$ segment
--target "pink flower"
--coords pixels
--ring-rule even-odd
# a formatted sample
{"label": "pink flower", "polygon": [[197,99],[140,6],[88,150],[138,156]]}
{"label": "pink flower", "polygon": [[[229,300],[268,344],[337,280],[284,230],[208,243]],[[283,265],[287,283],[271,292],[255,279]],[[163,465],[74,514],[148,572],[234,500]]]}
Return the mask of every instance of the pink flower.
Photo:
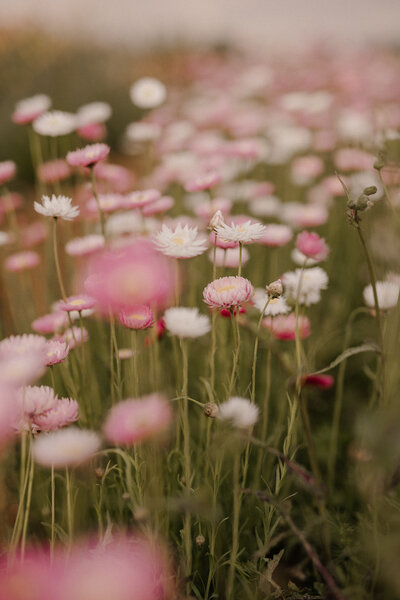
{"label": "pink flower", "polygon": [[79,257],[84,256],[88,256],[95,253],[101,249],[105,246],[104,236],[100,235],[93,234],[82,237],[72,239],[68,241],[65,247],[65,252],[71,256],[75,256]]}
{"label": "pink flower", "polygon": [[[262,322],[263,326],[270,330],[276,339],[285,340],[295,340],[296,330],[296,318],[294,313],[290,313],[289,315],[279,315],[275,317],[266,317]],[[299,315],[298,318],[298,334],[301,339],[307,338],[311,333],[310,321],[309,321],[308,317]]]}
{"label": "pink flower", "polygon": [[174,293],[175,272],[170,261],[154,249],[152,242],[141,238],[131,244],[110,250],[106,250],[98,254],[91,259],[85,271],[86,276],[85,287],[88,293],[97,300],[99,310],[106,314],[111,310],[117,314],[122,310],[129,311],[131,307],[139,305],[146,305],[151,307],[162,308],[168,304]]}
{"label": "pink flower", "polygon": [[[124,207],[125,207],[125,200],[123,195],[116,193],[110,193],[106,194],[98,194],[98,200],[101,210],[106,214],[114,212]],[[87,202],[85,206],[86,211],[92,216],[97,215],[98,211],[97,202],[95,198],[91,197]]]}
{"label": "pink flower", "polygon": [[142,329],[146,329],[150,327],[154,324],[154,315],[152,310],[147,306],[144,305],[140,306],[132,307],[128,312],[122,311],[119,314],[119,319],[122,324],[126,327],[133,330]]}
{"label": "pink flower", "polygon": [[371,154],[356,148],[343,148],[336,151],[334,155],[334,163],[337,169],[344,172],[349,171],[372,171],[375,160],[375,157]]}
{"label": "pink flower", "polygon": [[283,215],[283,219],[291,225],[301,227],[314,227],[322,225],[327,222],[329,214],[326,207],[316,204],[286,203],[282,205]]}
{"label": "pink flower", "polygon": [[128,169],[123,166],[101,162],[96,164],[94,168],[95,174],[98,179],[107,183],[115,192],[124,193],[131,189],[135,182],[135,177]]}
{"label": "pink flower", "polygon": [[68,345],[70,349],[74,349],[77,346],[79,346],[88,341],[89,337],[88,331],[84,328],[74,326],[66,330],[63,335],[53,339],[57,340],[55,341],[60,341],[64,342]]}
{"label": "pink flower", "polygon": [[[217,267],[234,268],[238,269],[240,257],[240,251],[239,247],[224,249],[216,247],[215,260]],[[243,267],[248,261],[249,259],[249,252],[244,246],[242,249],[241,263]],[[211,262],[213,262],[214,255],[214,251],[212,249],[208,255]]]}
{"label": "pink flower", "polygon": [[200,191],[207,190],[217,185],[222,179],[220,174],[216,172],[210,172],[201,175],[187,182],[185,186],[186,191],[191,192],[195,192]]}
{"label": "pink flower", "polygon": [[279,247],[283,246],[290,241],[293,235],[291,228],[286,225],[276,224],[266,224],[263,235],[258,241],[260,244],[271,247]]}
{"label": "pink flower", "polygon": [[7,182],[15,177],[16,171],[16,165],[14,161],[8,160],[6,161],[0,162],[0,185],[1,185]]}
{"label": "pink flower", "polygon": [[38,354],[32,353],[26,353],[22,354],[12,354],[8,357],[0,357],[0,389],[3,387],[18,387],[30,384],[40,377],[44,371],[44,360],[42,352]]}
{"label": "pink flower", "polygon": [[157,394],[152,394],[136,399],[127,399],[117,404],[111,409],[104,425],[104,434],[107,439],[114,444],[129,445],[133,445],[148,438],[156,435],[167,430],[171,422],[172,417],[172,413],[170,405],[164,396]]}
{"label": "pink flower", "polygon": [[31,123],[48,110],[51,105],[51,101],[49,97],[43,94],[39,94],[22,100],[17,103],[14,113],[12,115],[12,121],[17,124],[27,124]]}
{"label": "pink flower", "polygon": [[68,398],[60,398],[62,399],[57,399],[54,405],[51,409],[33,417],[32,424],[35,431],[47,432],[54,431],[67,426],[78,420],[79,416],[79,408],[78,404],[75,400]]}
{"label": "pink flower", "polygon": [[107,129],[104,123],[92,123],[80,126],[77,130],[77,134],[82,138],[88,141],[93,142],[99,142],[105,139],[107,135]]}
{"label": "pink flower", "polygon": [[12,272],[18,272],[35,268],[39,264],[40,260],[39,256],[36,252],[32,251],[23,251],[11,255],[5,260],[4,265],[6,270]]}
{"label": "pink flower", "polygon": [[327,389],[331,388],[334,384],[334,377],[330,375],[326,375],[322,374],[318,375],[311,374],[302,376],[301,381],[302,386],[306,385],[316,387],[323,389]]}
{"label": "pink flower", "polygon": [[48,233],[48,228],[46,224],[41,221],[34,221],[21,232],[21,241],[23,246],[27,248],[33,247],[42,243],[46,240]]}
{"label": "pink flower", "polygon": [[224,239],[220,236],[216,236],[216,234],[213,230],[210,234],[210,245],[213,246],[215,242],[215,237],[216,239],[216,246],[219,248],[223,249],[234,248],[239,247],[239,242],[235,242],[230,240],[226,240]]}
{"label": "pink flower", "polygon": [[44,361],[45,351],[47,341],[45,337],[33,334],[22,334],[24,335],[13,336],[3,339],[0,343],[0,358],[6,358],[17,356],[27,356],[32,355],[38,357],[41,361],[43,366]]}
{"label": "pink flower", "polygon": [[58,159],[56,160],[50,161],[43,163],[38,167],[37,171],[38,177],[42,182],[47,183],[53,183],[67,179],[71,175],[71,171],[70,167],[66,161],[62,159]]}
{"label": "pink flower", "polygon": [[40,334],[44,335],[57,332],[67,326],[68,320],[67,315],[63,312],[57,311],[43,316],[36,319],[32,322],[31,326],[34,331]]}
{"label": "pink flower", "polygon": [[207,285],[203,292],[203,300],[212,308],[229,308],[237,306],[249,301],[253,295],[254,289],[249,280],[239,276],[230,276],[217,279]]}
{"label": "pink flower", "polygon": [[161,194],[158,190],[152,189],[148,189],[146,190],[142,190],[131,193],[124,197],[123,203],[123,207],[130,210],[136,208],[140,208],[153,203],[157,201],[161,198]]}
{"label": "pink flower", "polygon": [[291,169],[291,175],[293,182],[299,185],[306,185],[310,183],[323,172],[324,165],[322,160],[316,156],[301,156],[303,157],[298,157],[292,162]]}
{"label": "pink flower", "polygon": [[[0,449],[2,449],[6,443],[16,435],[15,424],[18,419],[18,406],[15,388],[11,386],[1,385],[0,388]],[[3,368],[3,364],[1,364],[1,368]]]}
{"label": "pink flower", "polygon": [[151,216],[162,213],[166,212],[174,206],[175,200],[170,196],[163,196],[156,200],[142,207],[142,212],[144,216]]}
{"label": "pink flower", "polygon": [[67,344],[63,342],[56,340],[49,340],[46,345],[46,366],[51,366],[55,364],[58,364],[63,361],[67,357],[69,352],[69,348]]}
{"label": "pink flower", "polygon": [[68,153],[66,159],[68,163],[72,166],[77,167],[91,167],[100,161],[105,159],[108,155],[110,151],[110,147],[103,143],[95,143],[97,144],[92,144],[85,147]]}
{"label": "pink flower", "polygon": [[304,255],[317,261],[321,261],[326,259],[329,253],[329,248],[326,243],[324,239],[320,237],[317,233],[304,231],[297,236],[296,243],[296,248]]}
{"label": "pink flower", "polygon": [[77,311],[81,311],[93,308],[96,304],[96,300],[88,295],[77,295],[68,297],[64,302],[64,300],[60,300],[57,305],[59,310],[67,312]]}
{"label": "pink flower", "polygon": [[17,430],[20,431],[29,430],[32,426],[34,418],[51,409],[56,405],[57,397],[53,389],[47,386],[26,386],[18,390],[17,399],[20,412],[19,422],[16,423]]}

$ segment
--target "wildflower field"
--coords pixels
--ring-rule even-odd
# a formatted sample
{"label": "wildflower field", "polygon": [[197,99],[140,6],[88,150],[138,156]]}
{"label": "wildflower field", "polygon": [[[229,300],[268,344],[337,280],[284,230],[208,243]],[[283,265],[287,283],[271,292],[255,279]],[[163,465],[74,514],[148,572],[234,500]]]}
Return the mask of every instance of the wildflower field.
{"label": "wildflower field", "polygon": [[[400,179],[400,56],[390,49],[332,53],[319,47],[302,56],[246,56],[236,52],[184,53],[175,64],[173,77],[149,71],[112,93],[129,101],[132,111],[110,140],[107,126],[115,108],[101,96],[67,111],[39,87],[32,97],[20,98],[8,120],[0,164],[0,600],[87,600],[400,599],[400,405],[399,401]],[[20,155],[12,136],[24,140]]]}

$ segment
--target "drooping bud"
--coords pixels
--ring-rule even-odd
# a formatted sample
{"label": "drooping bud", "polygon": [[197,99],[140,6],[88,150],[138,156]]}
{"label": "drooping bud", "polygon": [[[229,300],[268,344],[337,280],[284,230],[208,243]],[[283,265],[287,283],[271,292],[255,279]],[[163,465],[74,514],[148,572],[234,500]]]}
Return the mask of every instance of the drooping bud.
{"label": "drooping bud", "polygon": [[370,202],[367,195],[363,194],[361,194],[358,198],[355,206],[356,210],[360,211],[364,211],[365,210],[369,207],[370,203]]}
{"label": "drooping bud", "polygon": [[376,185],[372,185],[367,187],[363,190],[363,194],[367,196],[370,196],[378,192]]}
{"label": "drooping bud", "polygon": [[217,210],[210,219],[209,226],[213,231],[216,231],[216,228],[224,224],[224,218],[222,213],[221,210]]}
{"label": "drooping bud", "polygon": [[216,418],[218,414],[219,410],[219,409],[218,405],[212,402],[207,402],[204,406],[204,414],[208,417],[212,418]]}
{"label": "drooping bud", "polygon": [[278,298],[282,295],[283,291],[283,287],[282,282],[279,278],[266,286],[266,292],[269,298]]}

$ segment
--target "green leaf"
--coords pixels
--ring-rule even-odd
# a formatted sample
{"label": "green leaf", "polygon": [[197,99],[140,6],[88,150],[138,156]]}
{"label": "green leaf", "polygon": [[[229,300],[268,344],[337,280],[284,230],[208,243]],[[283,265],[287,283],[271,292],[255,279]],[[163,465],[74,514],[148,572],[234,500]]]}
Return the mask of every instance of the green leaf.
{"label": "green leaf", "polygon": [[332,362],[326,367],[322,369],[310,374],[314,375],[321,374],[332,369],[345,360],[351,356],[366,352],[373,352],[380,353],[379,347],[372,343],[368,343],[355,347],[349,348],[343,352]]}

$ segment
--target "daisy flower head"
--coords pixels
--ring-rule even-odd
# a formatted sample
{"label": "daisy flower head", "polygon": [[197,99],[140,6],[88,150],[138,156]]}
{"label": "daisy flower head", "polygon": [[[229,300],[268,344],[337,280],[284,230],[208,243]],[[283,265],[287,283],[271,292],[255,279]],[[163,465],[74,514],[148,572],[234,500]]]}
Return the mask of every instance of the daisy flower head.
{"label": "daisy flower head", "polygon": [[259,241],[260,244],[271,247],[279,247],[283,246],[289,242],[293,238],[293,233],[290,227],[286,225],[280,224],[267,224],[263,234]]}
{"label": "daisy flower head", "polygon": [[[217,267],[233,268],[237,269],[240,263],[240,250],[238,246],[237,247],[224,249],[217,247],[215,254],[215,262]],[[241,265],[244,266],[248,261],[250,257],[248,250],[246,248],[242,248]],[[214,256],[214,252],[215,251],[211,250],[208,255],[211,262],[213,262]]]}
{"label": "daisy flower head", "polygon": [[161,230],[153,236],[154,242],[157,249],[165,255],[175,258],[191,258],[200,255],[205,252],[208,246],[206,238],[198,233],[198,228],[185,225],[178,224],[174,230],[163,224]]}
{"label": "daisy flower head", "polygon": [[77,114],[78,127],[81,128],[90,125],[103,123],[111,117],[112,111],[111,107],[108,103],[104,102],[97,101],[82,106],[78,109]]}
{"label": "daisy flower head", "polygon": [[42,354],[37,355],[30,353],[26,353],[21,355],[17,354],[0,358],[0,390],[10,387],[14,389],[21,386],[30,384],[40,377],[44,371],[44,362]]}
{"label": "daisy flower head", "polygon": [[17,124],[27,124],[32,122],[49,109],[51,105],[51,100],[46,94],[36,94],[38,95],[21,100],[17,103],[14,111],[12,115],[12,121]]}
{"label": "daisy flower head", "polygon": [[0,185],[5,183],[9,181],[15,177],[16,171],[16,165],[14,161],[8,160],[0,162]]}
{"label": "daisy flower head", "polygon": [[[288,341],[294,341],[296,337],[296,317],[294,313],[287,314],[281,314],[276,316],[272,315],[268,316],[262,321],[262,325],[266,328],[270,330],[273,335],[276,339]],[[311,335],[311,326],[308,317],[299,314],[297,321],[297,328],[299,339],[305,339]]]}
{"label": "daisy flower head", "polygon": [[40,255],[33,251],[22,251],[8,256],[4,263],[5,269],[11,272],[18,272],[35,268],[39,264],[40,260]]}
{"label": "daisy flower head", "polygon": [[312,267],[305,269],[297,269],[294,271],[284,273],[282,279],[284,286],[286,295],[291,301],[308,306],[319,302],[321,298],[321,290],[327,289],[328,281],[328,277],[325,271],[319,267]]}
{"label": "daisy flower head", "polygon": [[167,212],[170,209],[174,206],[175,202],[174,198],[171,196],[163,196],[158,199],[143,206],[142,209],[142,213],[145,217],[163,213]]}
{"label": "daisy flower head", "polygon": [[236,224],[232,222],[231,225],[224,223],[215,228],[216,235],[221,239],[239,243],[247,244],[259,240],[263,235],[266,227],[260,223],[252,223],[250,219],[246,222]]}
{"label": "daisy flower head", "polygon": [[322,261],[326,259],[330,251],[324,239],[319,236],[318,233],[312,232],[304,231],[297,235],[296,244],[296,248],[304,255],[308,258],[313,259],[317,261]]}
{"label": "daisy flower head", "polygon": [[105,240],[103,236],[99,234],[91,234],[86,236],[72,239],[67,242],[65,246],[65,250],[68,255],[77,257],[88,256],[95,253],[101,249],[105,247]]}
{"label": "daisy flower head", "polygon": [[55,111],[46,112],[33,121],[33,128],[36,133],[45,136],[55,137],[70,134],[76,129],[77,123],[76,115],[68,112],[60,111],[55,110]]}
{"label": "daisy flower head", "polygon": [[186,183],[185,188],[187,192],[196,192],[210,189],[220,183],[222,178],[218,172],[208,172],[197,177],[191,180]]}
{"label": "daisy flower head", "polygon": [[117,445],[133,445],[161,433],[166,431],[170,425],[172,417],[172,410],[167,398],[160,394],[152,394],[139,398],[125,400],[115,405],[110,411],[104,425],[104,434],[107,440]]}
{"label": "daisy flower head", "polygon": [[254,293],[254,288],[249,280],[240,276],[230,276],[217,279],[208,284],[203,291],[203,301],[211,307],[209,308],[217,308],[221,309],[235,307],[248,302],[252,297]]}
{"label": "daisy flower head", "polygon": [[[376,284],[376,289],[379,307],[381,311],[388,310],[396,306],[399,298],[400,286],[398,282],[390,281],[378,281]],[[363,296],[365,304],[370,308],[375,308],[374,295],[372,285],[368,285],[363,291]]]}
{"label": "daisy flower head", "polygon": [[57,396],[52,388],[48,386],[28,386],[18,389],[18,403],[22,412],[22,418],[24,422],[28,421],[37,416],[51,409],[55,406],[57,400]]}
{"label": "daisy flower head", "polygon": [[46,343],[46,338],[40,335],[32,334],[22,334],[24,335],[11,336],[2,340],[0,343],[0,359],[16,356],[27,356],[31,355],[36,356],[41,359],[43,365],[45,353]]}
{"label": "daisy flower head", "polygon": [[218,418],[229,423],[235,428],[245,430],[254,426],[258,419],[259,415],[259,410],[257,405],[251,403],[248,399],[240,397],[231,397],[230,399],[219,406]]}
{"label": "daisy flower head", "polygon": [[62,159],[58,159],[50,161],[40,164],[37,169],[37,173],[39,180],[45,183],[52,183],[64,180],[68,178],[71,174],[71,169],[67,162]]}
{"label": "daisy flower head", "polygon": [[106,144],[102,143],[89,144],[83,148],[68,152],[66,159],[69,165],[76,167],[91,167],[100,161],[105,159],[108,155],[110,151],[110,147]]}
{"label": "daisy flower head", "polygon": [[254,295],[253,300],[255,307],[261,312],[263,310],[269,297],[269,299],[267,307],[264,311],[264,316],[275,316],[281,314],[285,314],[290,313],[291,309],[288,305],[285,298],[282,296],[273,298],[268,296],[264,290],[260,288],[256,288]]}
{"label": "daisy flower head", "polygon": [[325,206],[318,204],[311,204],[291,203],[289,202],[282,205],[282,219],[294,227],[316,227],[325,224],[328,220],[329,215],[328,210]]}
{"label": "daisy flower head", "polygon": [[35,211],[45,216],[56,218],[61,218],[64,220],[72,220],[78,216],[80,212],[79,208],[71,205],[72,201],[72,198],[66,196],[53,194],[51,197],[47,196],[42,196],[42,204],[35,201],[34,206]]}
{"label": "daisy flower head", "polygon": [[198,338],[208,333],[211,329],[210,321],[208,316],[200,314],[198,308],[178,307],[173,307],[166,310],[164,314],[164,321],[166,329],[168,330],[170,334],[175,335],[181,338]]}
{"label": "daisy flower head", "polygon": [[119,314],[119,319],[122,325],[130,329],[137,330],[142,329],[146,329],[150,327],[154,324],[154,316],[153,312],[150,307],[144,305],[132,307],[129,311],[121,311]]}
{"label": "daisy flower head", "polygon": [[32,451],[34,460],[39,464],[46,467],[64,468],[70,466],[77,466],[89,460],[99,449],[101,445],[100,437],[96,432],[74,427],[70,427],[40,436],[33,441]]}
{"label": "daisy flower head", "polygon": [[50,340],[46,342],[45,357],[45,362],[46,366],[51,366],[63,362],[68,355],[69,351],[69,346],[64,342],[56,340]]}
{"label": "daisy flower head", "polygon": [[68,345],[70,349],[74,349],[76,346],[80,346],[89,340],[89,334],[86,328],[73,326],[72,328],[68,328],[57,340],[63,342]]}
{"label": "daisy flower head", "polygon": [[33,418],[33,423],[32,423],[34,431],[46,432],[55,431],[71,424],[79,419],[79,407],[77,401],[69,398],[60,398],[62,399],[57,399],[53,407]]}
{"label": "daisy flower head", "polygon": [[124,201],[124,208],[129,209],[141,208],[159,200],[161,198],[161,194],[158,190],[154,189],[148,189],[146,190],[139,190],[131,193],[125,196]]}
{"label": "daisy flower head", "polygon": [[63,312],[58,310],[39,317],[32,322],[31,326],[34,331],[40,334],[45,335],[58,332],[66,327],[68,322],[68,316]]}
{"label": "daisy flower head", "polygon": [[95,299],[87,295],[76,295],[68,297],[64,300],[60,300],[57,305],[57,308],[62,311],[68,312],[75,311],[81,311],[93,308],[96,303]]}
{"label": "daisy flower head", "polygon": [[130,88],[130,97],[133,104],[143,109],[150,109],[158,107],[165,101],[166,95],[166,88],[164,84],[156,78],[150,77],[145,77],[136,81]]}

